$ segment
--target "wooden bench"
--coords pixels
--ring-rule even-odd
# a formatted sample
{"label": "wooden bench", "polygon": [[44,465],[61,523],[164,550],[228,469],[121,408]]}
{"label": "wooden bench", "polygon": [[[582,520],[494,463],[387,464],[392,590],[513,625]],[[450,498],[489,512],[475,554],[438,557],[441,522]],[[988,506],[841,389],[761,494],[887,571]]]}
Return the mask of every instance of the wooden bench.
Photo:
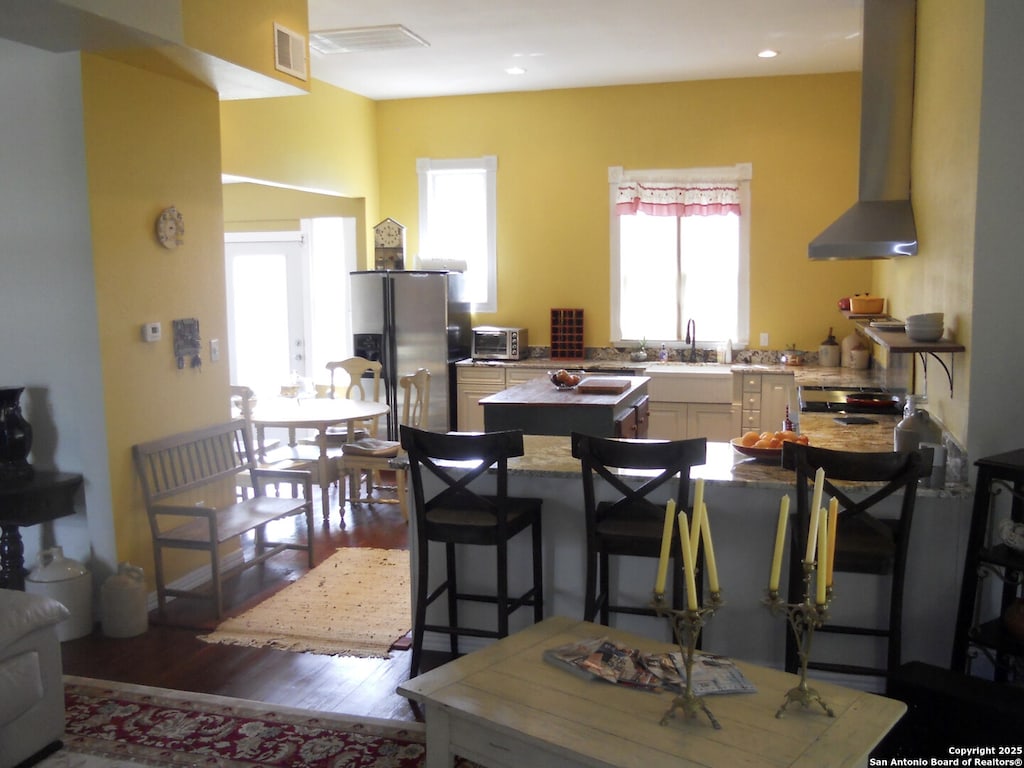
{"label": "wooden bench", "polygon": [[[230,422],[133,446],[133,460],[141,485],[153,540],[155,573],[159,610],[164,611],[167,596],[213,600],[218,620],[222,614],[223,582],[225,578],[289,549],[306,551],[309,569],[314,567],[312,485],[310,473],[300,470],[263,469],[258,467],[250,433],[244,419]],[[164,583],[163,549],[197,550],[210,553],[212,595],[205,590],[171,589]],[[266,524],[304,513],[306,520],[305,543],[268,541],[266,535]],[[221,545],[251,532],[255,538],[254,556],[226,570],[222,569]],[[303,498],[280,498],[266,496],[265,485],[280,482],[302,485]],[[235,488],[243,485],[252,486],[254,494],[251,498],[236,500]]]}

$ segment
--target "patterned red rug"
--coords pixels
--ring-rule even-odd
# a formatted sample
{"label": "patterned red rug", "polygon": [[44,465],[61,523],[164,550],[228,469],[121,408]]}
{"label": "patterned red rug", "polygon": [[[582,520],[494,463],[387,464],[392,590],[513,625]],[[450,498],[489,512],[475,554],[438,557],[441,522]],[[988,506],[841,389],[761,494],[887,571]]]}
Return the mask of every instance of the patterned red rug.
{"label": "patterned red rug", "polygon": [[352,718],[328,713],[305,711],[234,699],[80,678],[67,677],[65,685],[66,711],[65,748],[43,762],[42,766],[79,765],[114,765],[121,761],[161,766],[243,766],[379,768],[420,768],[426,755],[424,726],[417,723]]}

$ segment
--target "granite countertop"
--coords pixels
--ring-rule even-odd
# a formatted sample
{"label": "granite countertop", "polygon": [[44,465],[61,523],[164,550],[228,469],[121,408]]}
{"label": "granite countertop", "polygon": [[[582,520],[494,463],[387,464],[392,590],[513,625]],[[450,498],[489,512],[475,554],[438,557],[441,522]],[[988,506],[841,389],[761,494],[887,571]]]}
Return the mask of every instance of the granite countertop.
{"label": "granite countertop", "polygon": [[[796,386],[820,386],[865,387],[880,386],[884,377],[884,372],[874,368],[860,370],[836,367],[831,368],[815,365],[791,366],[775,363],[748,363],[738,362],[727,366],[735,373],[778,374],[793,374]],[[509,367],[545,371],[563,368],[574,370],[585,368],[590,371],[620,372],[627,370],[640,372],[657,369],[658,365],[667,365],[656,361],[636,362],[625,360],[600,360],[568,361],[534,357],[516,361],[491,361],[467,359],[456,363],[460,367]],[[681,365],[669,361],[668,365]],[[713,363],[704,365],[719,365]]]}
{"label": "granite countertop", "polygon": [[[692,476],[719,485],[778,490],[792,487],[794,472],[782,468],[779,464],[751,459],[739,454],[728,443],[708,442],[707,447],[707,463],[693,469]],[[801,432],[809,437],[811,444],[838,450],[865,451],[892,451],[893,427],[899,419],[894,416],[871,416],[878,424],[847,426],[836,423],[832,414],[805,414],[801,415]],[[525,455],[509,461],[509,474],[542,477],[562,477],[578,480],[580,476],[580,462],[572,457],[569,437],[524,435]],[[919,488],[919,494],[933,496],[968,496],[971,489],[965,484],[949,484],[943,489]],[[637,477],[644,474],[636,470]]]}

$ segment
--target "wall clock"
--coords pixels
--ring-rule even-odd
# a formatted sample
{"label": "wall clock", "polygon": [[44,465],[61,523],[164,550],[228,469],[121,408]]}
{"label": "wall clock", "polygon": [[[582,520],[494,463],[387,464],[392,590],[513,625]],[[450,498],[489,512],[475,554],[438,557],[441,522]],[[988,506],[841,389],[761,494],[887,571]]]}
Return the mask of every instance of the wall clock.
{"label": "wall clock", "polygon": [[404,269],[405,234],[405,227],[393,219],[387,218],[374,226],[375,256],[375,269]]}
{"label": "wall clock", "polygon": [[183,236],[185,230],[183,216],[175,207],[171,206],[163,210],[156,221],[156,232],[158,240],[165,248],[172,249],[183,244]]}
{"label": "wall clock", "polygon": [[391,218],[387,218],[379,223],[374,227],[375,237],[375,246],[389,248],[404,247],[404,237],[405,227],[400,224]]}

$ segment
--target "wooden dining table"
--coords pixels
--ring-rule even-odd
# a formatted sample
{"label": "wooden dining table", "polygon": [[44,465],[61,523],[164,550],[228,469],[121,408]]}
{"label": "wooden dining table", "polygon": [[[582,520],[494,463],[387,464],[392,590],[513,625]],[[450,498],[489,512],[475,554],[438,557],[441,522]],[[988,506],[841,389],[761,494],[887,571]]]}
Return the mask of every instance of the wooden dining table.
{"label": "wooden dining table", "polygon": [[296,442],[296,430],[303,429],[316,431],[318,449],[318,476],[322,497],[322,508],[325,516],[329,509],[329,489],[331,484],[340,479],[337,463],[328,453],[327,428],[345,424],[347,428],[347,442],[353,441],[357,424],[363,420],[386,415],[390,409],[385,403],[341,398],[279,398],[259,401],[252,410],[252,421],[256,430],[258,449],[263,456],[265,440],[264,436],[266,428],[283,428],[289,430],[289,444],[294,446]]}

